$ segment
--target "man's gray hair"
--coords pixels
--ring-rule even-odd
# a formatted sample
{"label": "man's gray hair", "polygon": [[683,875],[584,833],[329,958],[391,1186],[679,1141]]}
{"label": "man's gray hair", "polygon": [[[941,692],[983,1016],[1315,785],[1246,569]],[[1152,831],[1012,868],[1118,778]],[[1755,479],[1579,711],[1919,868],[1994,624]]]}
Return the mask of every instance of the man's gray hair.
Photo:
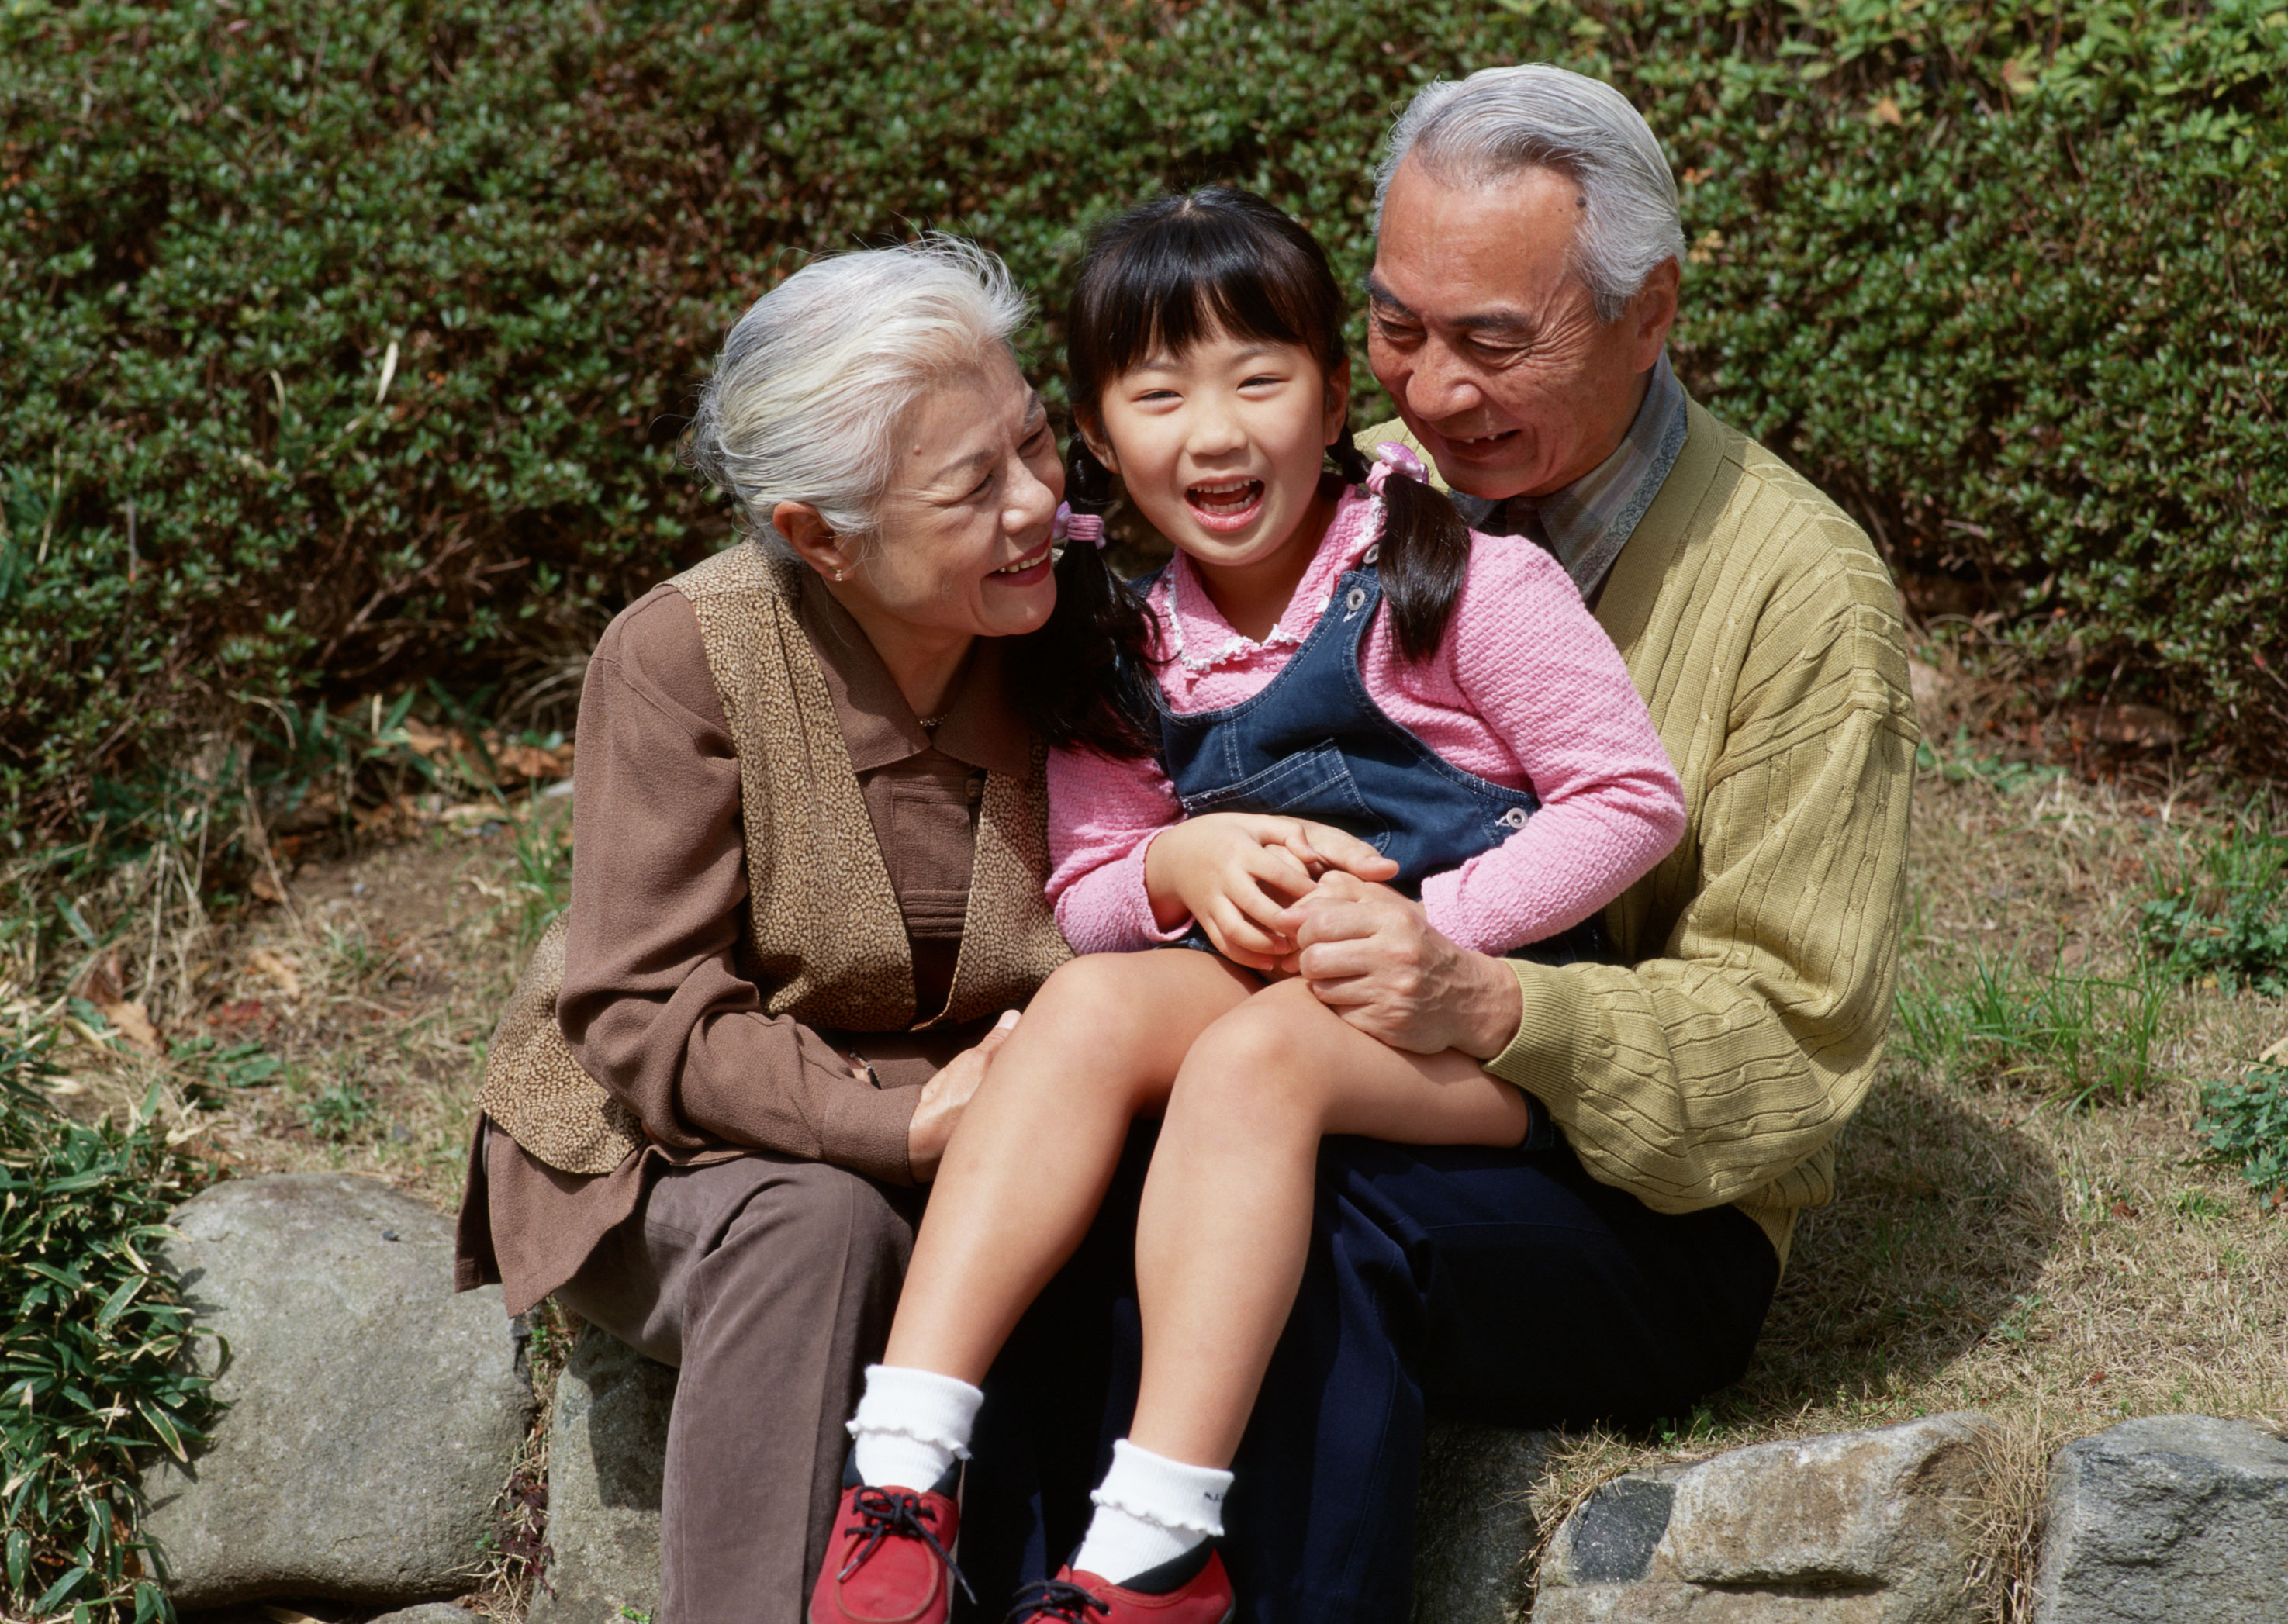
{"label": "man's gray hair", "polygon": [[1011,337],[1029,319],[1029,304],[997,256],[958,237],[933,234],[902,247],[846,253],[814,260],[758,300],[732,329],[702,396],[685,456],[698,473],[731,495],[757,535],[777,546],[770,515],[783,501],[811,503],[832,532],[862,541],[873,535],[894,463],[894,436],[920,393],[932,384],[1011,356]]}
{"label": "man's gray hair", "polygon": [[1552,65],[1532,64],[1482,69],[1459,83],[1435,81],[1419,91],[1395,124],[1377,180],[1374,218],[1378,230],[1392,177],[1410,156],[1442,181],[1481,186],[1536,167],[1555,170],[1579,186],[1585,206],[1574,262],[1602,321],[1616,321],[1654,269],[1672,258],[1683,266],[1685,245],[1675,182],[1658,141],[1637,109],[1613,86]]}

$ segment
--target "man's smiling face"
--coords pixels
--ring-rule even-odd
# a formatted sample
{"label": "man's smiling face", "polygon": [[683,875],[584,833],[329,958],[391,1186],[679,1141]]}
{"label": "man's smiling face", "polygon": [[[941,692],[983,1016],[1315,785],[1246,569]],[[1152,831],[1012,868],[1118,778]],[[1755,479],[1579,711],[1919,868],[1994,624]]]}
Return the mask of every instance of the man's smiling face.
{"label": "man's smiling face", "polygon": [[1678,268],[1672,260],[1655,271],[1616,321],[1601,322],[1572,261],[1582,212],[1578,186],[1559,171],[1537,168],[1491,182],[1449,184],[1410,158],[1394,174],[1385,200],[1375,264],[1370,278],[1369,360],[1409,426],[1456,489],[1486,498],[1546,495],[1590,472],[1618,447],[1641,400],[1675,315]]}

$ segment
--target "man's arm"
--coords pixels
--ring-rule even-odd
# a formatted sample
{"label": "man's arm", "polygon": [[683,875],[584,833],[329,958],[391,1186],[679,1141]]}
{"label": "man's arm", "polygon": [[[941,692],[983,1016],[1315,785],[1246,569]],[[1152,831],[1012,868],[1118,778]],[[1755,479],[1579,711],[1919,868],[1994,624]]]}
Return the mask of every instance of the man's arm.
{"label": "man's arm", "polygon": [[[1787,1176],[1827,1144],[1863,1097],[1879,1058],[1894,987],[1915,733],[1897,618],[1862,582],[1833,578],[1826,603],[1794,605],[1813,624],[1807,634],[1770,639],[1749,661],[1680,865],[1690,893],[1664,939],[1633,967],[1502,963],[1460,953],[1395,896],[1329,895],[1303,931],[1302,972],[1353,1022],[1403,1048],[1461,1047],[1545,1103],[1591,1173],[1665,1211],[1687,1211],[1742,1199]],[[1498,1053],[1490,1047],[1504,1018],[1514,1020]],[[1810,1180],[1790,1206],[1823,1193]],[[1644,883],[1657,893],[1668,870]]]}

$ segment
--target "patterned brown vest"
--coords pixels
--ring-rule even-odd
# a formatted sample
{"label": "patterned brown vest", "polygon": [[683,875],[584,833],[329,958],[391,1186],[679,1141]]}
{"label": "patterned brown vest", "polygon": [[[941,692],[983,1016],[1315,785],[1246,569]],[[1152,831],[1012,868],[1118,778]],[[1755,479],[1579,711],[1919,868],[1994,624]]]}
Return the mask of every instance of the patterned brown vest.
{"label": "patterned brown vest", "polygon": [[[740,765],[749,905],[743,943],[768,1014],[853,1032],[911,1029],[916,1011],[910,945],[823,677],[794,611],[799,568],[747,542],[717,555],[670,582],[691,601]],[[980,810],[970,894],[948,1007],[923,1026],[959,1023],[1023,1002],[1069,953],[1045,898],[1049,871],[1043,749],[1037,742],[1026,778],[989,772]],[[536,1159],[569,1174],[606,1174],[645,1142],[637,1117],[581,1068],[559,1030],[555,1012],[565,966],[566,921],[560,917],[536,946],[493,1037],[479,1106]]]}

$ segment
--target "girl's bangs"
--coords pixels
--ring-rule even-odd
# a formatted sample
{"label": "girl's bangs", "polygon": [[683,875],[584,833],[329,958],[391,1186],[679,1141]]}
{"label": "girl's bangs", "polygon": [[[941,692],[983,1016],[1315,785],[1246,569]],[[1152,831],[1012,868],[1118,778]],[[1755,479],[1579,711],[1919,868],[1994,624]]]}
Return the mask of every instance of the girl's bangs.
{"label": "girl's bangs", "polygon": [[1161,353],[1177,355],[1215,336],[1300,346],[1318,357],[1339,343],[1340,313],[1328,271],[1288,234],[1231,210],[1201,206],[1191,199],[1108,247],[1081,293],[1085,311],[1075,311],[1074,346],[1090,351],[1084,370],[1106,381]]}

